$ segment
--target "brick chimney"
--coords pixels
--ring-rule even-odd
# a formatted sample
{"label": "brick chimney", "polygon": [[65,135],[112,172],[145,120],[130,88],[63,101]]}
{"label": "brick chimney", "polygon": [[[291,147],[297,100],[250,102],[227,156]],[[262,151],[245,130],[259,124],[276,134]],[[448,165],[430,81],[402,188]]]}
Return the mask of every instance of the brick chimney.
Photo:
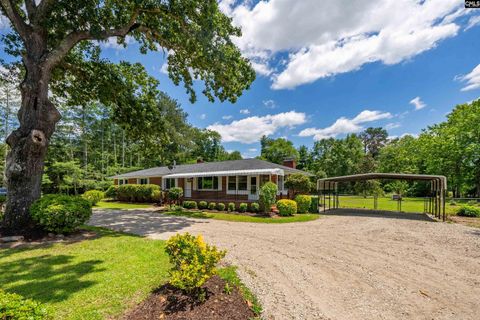
{"label": "brick chimney", "polygon": [[295,169],[296,167],[296,162],[295,158],[287,158],[283,160],[283,165],[287,167],[289,167]]}

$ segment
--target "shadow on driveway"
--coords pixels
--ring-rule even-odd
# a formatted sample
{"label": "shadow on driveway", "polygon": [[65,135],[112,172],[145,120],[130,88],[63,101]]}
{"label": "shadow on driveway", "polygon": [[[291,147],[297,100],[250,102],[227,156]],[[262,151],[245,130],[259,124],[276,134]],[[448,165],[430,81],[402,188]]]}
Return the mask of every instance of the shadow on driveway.
{"label": "shadow on driveway", "polygon": [[88,224],[95,226],[108,228],[117,231],[126,232],[146,236],[154,234],[169,233],[174,233],[182,231],[182,230],[195,224],[208,223],[207,221],[199,221],[199,220],[161,214],[155,211],[138,209],[139,210],[95,210]]}
{"label": "shadow on driveway", "polygon": [[337,209],[333,210],[322,212],[323,215],[344,216],[367,217],[379,218],[411,220],[416,220],[433,222],[436,221],[427,215],[423,213],[413,213],[397,212],[377,210],[355,209]]}

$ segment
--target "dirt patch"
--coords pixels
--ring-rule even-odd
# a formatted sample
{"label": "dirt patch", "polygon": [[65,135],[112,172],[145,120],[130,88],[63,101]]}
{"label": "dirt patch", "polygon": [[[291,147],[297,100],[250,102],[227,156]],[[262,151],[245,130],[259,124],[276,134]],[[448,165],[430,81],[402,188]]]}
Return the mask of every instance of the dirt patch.
{"label": "dirt patch", "polygon": [[255,315],[246,302],[237,288],[233,288],[228,295],[225,291],[226,282],[216,275],[206,282],[203,287],[206,293],[205,297],[205,301],[201,302],[196,296],[186,294],[182,291],[167,284],[154,291],[147,299],[134,309],[126,314],[123,319],[134,320],[166,319],[167,320],[189,320],[202,319],[221,320],[225,319],[236,320],[245,320],[253,318]]}
{"label": "dirt patch", "polygon": [[471,217],[451,216],[449,218],[450,221],[464,225],[472,227],[480,228],[480,218]]}
{"label": "dirt patch", "polygon": [[0,243],[0,249],[9,248],[20,248],[27,247],[38,246],[56,243],[72,243],[95,238],[99,236],[96,232],[85,230],[78,230],[68,235],[55,235],[40,231],[38,233],[26,235],[24,236],[24,240],[20,241],[12,242]]}

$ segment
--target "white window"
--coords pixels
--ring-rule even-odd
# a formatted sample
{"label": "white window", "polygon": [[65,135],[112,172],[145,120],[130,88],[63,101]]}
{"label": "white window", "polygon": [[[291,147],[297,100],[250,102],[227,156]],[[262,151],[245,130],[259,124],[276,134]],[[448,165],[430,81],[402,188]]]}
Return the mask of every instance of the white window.
{"label": "white window", "polygon": [[165,189],[169,190],[168,189],[176,187],[176,180],[173,178],[166,178],[165,181]]}
{"label": "white window", "polygon": [[137,178],[137,183],[140,184],[144,185],[145,184],[149,184],[149,179],[147,178],[139,178],[138,180]]}
{"label": "white window", "polygon": [[228,181],[228,191],[236,191],[237,189],[237,181],[236,176],[229,176],[227,177]]}
{"label": "white window", "polygon": [[214,176],[216,177],[201,177],[197,178],[197,190],[218,190],[219,188],[219,184],[218,177]]}
{"label": "white window", "polygon": [[119,185],[128,184],[128,179],[124,178],[122,178],[118,180],[118,183]]}
{"label": "white window", "polygon": [[239,176],[237,177],[238,181],[238,190],[240,191],[244,191],[248,190],[248,177],[246,176]]}

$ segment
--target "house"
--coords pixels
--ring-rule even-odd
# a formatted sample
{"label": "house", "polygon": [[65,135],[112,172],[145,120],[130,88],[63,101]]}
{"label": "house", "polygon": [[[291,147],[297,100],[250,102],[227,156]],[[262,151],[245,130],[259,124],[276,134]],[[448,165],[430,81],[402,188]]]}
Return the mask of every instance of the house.
{"label": "house", "polygon": [[184,198],[188,200],[214,202],[251,202],[258,201],[260,186],[269,181],[278,185],[278,198],[288,198],[288,191],[284,186],[284,181],[288,175],[298,173],[311,176],[309,173],[296,169],[295,159],[286,159],[282,165],[277,164],[257,159],[236,160],[215,162],[203,162],[199,161],[195,164],[178,165],[171,167],[158,167],[117,175],[113,177],[115,185],[130,184],[157,184],[165,191],[173,187],[181,187],[184,191]]}

